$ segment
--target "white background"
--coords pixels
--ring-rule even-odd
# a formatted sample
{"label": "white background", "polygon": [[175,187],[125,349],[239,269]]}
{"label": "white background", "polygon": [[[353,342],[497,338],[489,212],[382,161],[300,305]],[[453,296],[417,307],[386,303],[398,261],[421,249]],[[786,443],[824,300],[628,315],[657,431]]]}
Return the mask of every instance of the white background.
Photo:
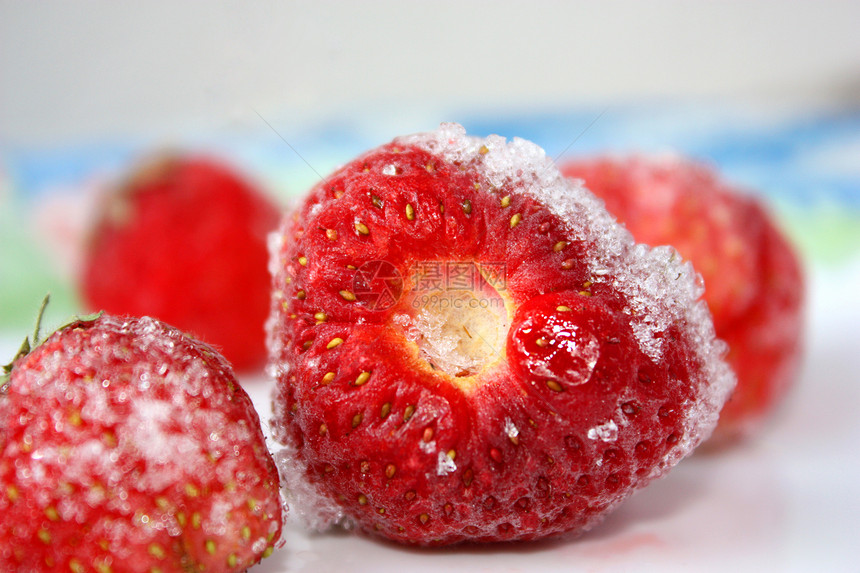
{"label": "white background", "polygon": [[321,121],[334,115],[354,117],[371,110],[404,117],[418,109],[512,110],[692,97],[700,99],[753,98],[770,102],[860,105],[860,1],[659,1],[615,0],[589,2],[507,1],[453,1],[271,2],[93,2],[31,2],[0,0],[0,142],[39,144],[74,141],[81,138],[142,134],[169,137],[188,129],[217,127],[245,120],[253,108],[268,117],[279,114],[295,121]]}

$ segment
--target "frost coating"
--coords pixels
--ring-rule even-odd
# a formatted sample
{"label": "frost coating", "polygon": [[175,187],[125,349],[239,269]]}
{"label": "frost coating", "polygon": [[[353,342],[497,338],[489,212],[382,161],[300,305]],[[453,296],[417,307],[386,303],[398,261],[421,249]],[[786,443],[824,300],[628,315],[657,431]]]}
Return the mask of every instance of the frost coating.
{"label": "frost coating", "polygon": [[[16,460],[14,466],[0,462],[0,484],[14,483],[18,495],[57,513],[56,530],[50,531],[58,546],[100,547],[99,540],[114,539],[110,552],[114,559],[154,542],[169,548],[171,539],[186,535],[187,514],[181,514],[180,506],[194,510],[199,532],[219,541],[223,536],[240,537],[243,526],[250,532],[266,536],[279,533],[281,512],[275,469],[267,451],[257,416],[249,398],[238,385],[227,362],[211,348],[152,318],[122,320],[105,314],[95,321],[79,321],[53,335],[14,365],[7,395],[0,398],[0,452],[3,460]],[[9,546],[24,529],[6,530],[8,522],[0,518],[0,569],[4,570]],[[0,495],[0,515],[21,524],[23,507]],[[246,512],[251,498],[259,518],[245,519],[237,526],[236,517]],[[260,556],[238,554],[237,562],[249,564]],[[66,523],[87,523],[89,528],[69,528]]]}
{"label": "frost coating", "polygon": [[275,453],[275,461],[281,474],[282,482],[282,493],[290,509],[291,515],[296,518],[307,527],[316,531],[323,531],[337,524],[351,529],[351,525],[342,508],[327,497],[320,494],[314,485],[306,479],[307,466],[291,447],[287,446]]}
{"label": "frost coating", "polygon": [[618,434],[618,426],[612,419],[607,422],[589,429],[587,433],[587,437],[592,440],[600,440],[604,442],[613,442],[617,440]]}
{"label": "frost coating", "polygon": [[457,467],[456,463],[447,454],[443,452],[438,452],[437,469],[436,475],[443,476],[456,471]]}
{"label": "frost coating", "polygon": [[726,351],[725,343],[715,338],[709,310],[701,298],[703,287],[691,264],[683,261],[671,247],[651,247],[635,243],[630,234],[579,181],[565,178],[543,149],[531,142],[515,137],[509,143],[501,136],[491,135],[483,139],[466,135],[465,129],[457,123],[445,123],[436,131],[397,138],[396,143],[417,146],[458,165],[466,165],[478,172],[494,186],[508,185],[534,198],[565,222],[571,239],[594,245],[589,251],[592,256],[587,262],[594,283],[608,282],[628,297],[630,323],[640,347],[645,354],[656,360],[663,356],[663,339],[658,336],[674,323],[684,325],[697,350],[702,364],[701,377],[690,383],[706,389],[697,405],[688,412],[685,436],[666,463],[671,465],[688,453],[713,430],[720,410],[735,384],[735,377],[722,359]]}
{"label": "frost coating", "polygon": [[507,417],[505,420],[505,432],[509,439],[513,440],[517,438],[519,434],[519,431],[515,424]]}

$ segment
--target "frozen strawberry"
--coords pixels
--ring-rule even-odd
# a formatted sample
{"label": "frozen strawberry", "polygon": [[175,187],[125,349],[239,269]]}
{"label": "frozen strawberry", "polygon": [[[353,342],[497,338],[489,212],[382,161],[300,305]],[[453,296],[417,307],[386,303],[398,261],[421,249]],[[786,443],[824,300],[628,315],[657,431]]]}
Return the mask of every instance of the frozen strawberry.
{"label": "frozen strawberry", "polygon": [[587,530],[629,494],[665,472],[708,435],[733,384],[693,272],[672,249],[636,245],[593,196],[563,177],[541,149],[527,141],[468,137],[459,125],[443,125],[439,131],[401,138],[357,158],[314,188],[305,203],[285,220],[273,249],[274,289],[269,341],[272,371],[277,377],[275,424],[278,439],[286,444],[284,472],[296,508],[321,527],[340,521],[400,542],[426,545],[532,539]]}
{"label": "frozen strawberry", "polygon": [[266,235],[276,227],[280,212],[273,203],[225,166],[216,161],[197,157],[169,156],[156,159],[138,169],[125,184],[106,198],[99,221],[93,230],[81,279],[81,289],[88,307],[122,315],[153,316],[193,334],[218,348],[238,370],[260,366],[265,359],[265,339],[264,326],[269,304],[270,279],[267,269]]}
{"label": "frozen strawberry", "polygon": [[625,224],[637,240],[653,245],[672,245],[702,273],[705,285],[705,299],[711,308],[716,334],[729,344],[728,360],[736,373],[739,384],[723,410],[713,443],[728,442],[759,430],[791,386],[797,375],[803,334],[802,324],[804,283],[799,262],[787,240],[758,201],[721,180],[718,174],[707,166],[670,155],[663,158],[632,157],[583,159],[570,162],[561,168],[566,175],[584,180],[587,187],[605,201],[607,208]]}
{"label": "frozen strawberry", "polygon": [[258,417],[247,394],[239,387],[227,362],[211,348],[152,318],[122,319],[104,315],[94,320],[78,320],[52,334],[46,341],[12,363],[0,393],[0,571],[129,572],[243,571],[271,552],[281,533],[281,506],[277,471],[265,444]]}

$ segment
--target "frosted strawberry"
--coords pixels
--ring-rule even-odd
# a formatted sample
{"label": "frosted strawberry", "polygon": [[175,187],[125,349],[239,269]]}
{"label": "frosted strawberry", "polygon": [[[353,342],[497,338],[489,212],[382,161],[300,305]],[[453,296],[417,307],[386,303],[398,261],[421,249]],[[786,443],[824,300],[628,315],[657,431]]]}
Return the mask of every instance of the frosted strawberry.
{"label": "frosted strawberry", "polygon": [[270,279],[267,269],[266,235],[277,226],[279,211],[273,203],[223,164],[211,159],[177,155],[158,158],[138,168],[124,185],[106,198],[99,221],[92,232],[81,281],[82,293],[89,307],[117,314],[156,317],[195,335],[216,346],[238,370],[261,366],[265,357],[264,324],[268,309]]}
{"label": "frosted strawberry", "polygon": [[340,520],[400,542],[433,545],[470,541],[524,540],[586,530],[631,493],[664,473],[709,434],[734,380],[724,362],[692,269],[669,248],[651,249],[635,243],[590,194],[563,177],[541,149],[526,141],[467,137],[460,126],[444,125],[439,131],[397,139],[356,159],[315,187],[299,210],[285,219],[273,255],[275,274],[270,340],[272,371],[277,375],[276,432],[286,446],[291,490],[312,492],[309,499],[295,501],[318,524]]}
{"label": "frosted strawberry", "polygon": [[281,508],[277,473],[250,399],[238,385],[227,362],[211,348],[151,318],[122,319],[104,315],[94,320],[78,320],[54,333],[45,342],[15,360],[1,384],[0,409],[0,571],[131,572],[243,571],[270,553],[281,532]]}
{"label": "frosted strawberry", "polygon": [[783,398],[797,376],[803,336],[803,278],[799,262],[788,242],[759,201],[724,182],[711,168],[679,157],[649,158],[644,157],[608,158],[574,160],[562,168],[566,175],[583,179],[587,187],[605,201],[607,208],[625,224],[637,240],[653,245],[671,244],[703,275],[705,286],[705,299],[711,308],[716,334],[729,344],[728,360],[738,378],[737,388],[723,410],[713,443],[725,442],[757,432]]}

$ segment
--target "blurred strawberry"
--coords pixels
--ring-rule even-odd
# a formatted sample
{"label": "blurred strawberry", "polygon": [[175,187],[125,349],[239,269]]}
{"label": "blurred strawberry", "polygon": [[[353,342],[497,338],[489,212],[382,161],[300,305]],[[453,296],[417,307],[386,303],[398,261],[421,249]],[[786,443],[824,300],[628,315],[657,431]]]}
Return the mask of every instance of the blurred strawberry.
{"label": "blurred strawberry", "polygon": [[574,160],[561,167],[565,175],[584,180],[586,187],[604,200],[607,208],[625,224],[637,240],[652,245],[672,245],[693,264],[704,280],[706,300],[712,312],[717,335],[729,344],[728,360],[739,378],[736,390],[723,410],[714,437],[715,443],[730,441],[758,430],[784,396],[797,375],[803,335],[803,279],[799,261],[788,241],[759,202],[721,180],[717,173],[705,166],[679,157],[651,158],[633,156],[628,158],[601,158]]}
{"label": "blurred strawberry", "polygon": [[168,156],[156,159],[138,168],[125,183],[107,197],[89,242],[80,286],[88,307],[118,314],[155,316],[217,346],[238,370],[260,366],[265,356],[264,324],[268,309],[270,279],[267,268],[267,233],[276,227],[280,210],[268,199],[224,165],[214,160],[195,157]]}

